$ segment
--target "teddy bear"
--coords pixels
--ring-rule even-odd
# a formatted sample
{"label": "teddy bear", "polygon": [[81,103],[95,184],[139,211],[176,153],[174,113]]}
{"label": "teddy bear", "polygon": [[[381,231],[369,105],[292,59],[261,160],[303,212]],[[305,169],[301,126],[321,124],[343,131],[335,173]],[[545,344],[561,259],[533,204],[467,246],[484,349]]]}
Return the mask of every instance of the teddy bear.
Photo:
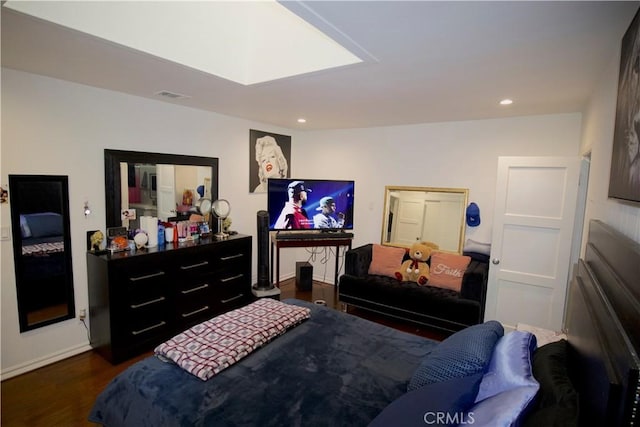
{"label": "teddy bear", "polygon": [[430,275],[430,270],[427,261],[433,251],[440,248],[437,244],[429,242],[417,242],[413,244],[409,250],[409,255],[411,259],[404,261],[401,266],[399,271],[395,273],[396,278],[401,281],[411,281],[416,282],[420,285],[425,285],[429,279]]}

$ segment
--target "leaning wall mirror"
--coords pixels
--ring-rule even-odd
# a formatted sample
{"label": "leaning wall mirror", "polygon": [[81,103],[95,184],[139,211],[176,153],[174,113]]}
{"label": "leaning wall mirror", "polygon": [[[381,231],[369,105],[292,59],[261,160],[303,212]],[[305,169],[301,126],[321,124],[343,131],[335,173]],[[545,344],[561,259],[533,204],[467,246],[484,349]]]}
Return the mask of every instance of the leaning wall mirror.
{"label": "leaning wall mirror", "polygon": [[69,212],[68,176],[20,175],[9,175],[9,185],[15,273],[16,279],[20,331],[23,332],[75,317],[73,284]]}
{"label": "leaning wall mirror", "polygon": [[[218,159],[206,157],[104,149],[105,169],[106,227],[124,227],[137,228],[140,216],[155,216],[165,221],[187,219],[193,213],[199,213],[198,202],[201,198],[215,201],[218,197]],[[126,219],[128,215],[123,215],[123,209],[135,211],[135,219]]]}
{"label": "leaning wall mirror", "polygon": [[465,211],[468,199],[468,189],[451,188],[386,186],[385,191],[382,236],[381,241],[383,245],[409,247],[417,241],[428,241],[438,244],[441,250],[452,252],[462,253],[465,225]]}

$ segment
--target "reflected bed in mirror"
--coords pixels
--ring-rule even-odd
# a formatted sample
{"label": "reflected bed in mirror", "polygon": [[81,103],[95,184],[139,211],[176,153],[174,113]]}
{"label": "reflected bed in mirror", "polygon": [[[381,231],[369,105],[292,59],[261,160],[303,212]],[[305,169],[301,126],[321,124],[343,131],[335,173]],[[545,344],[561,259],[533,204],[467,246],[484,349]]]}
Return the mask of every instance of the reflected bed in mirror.
{"label": "reflected bed in mirror", "polygon": [[465,225],[465,211],[468,201],[468,189],[450,188],[387,186],[385,190],[382,236],[381,241],[383,245],[403,247],[409,247],[415,242],[426,241],[438,244],[441,250],[451,252],[462,253]]}
{"label": "reflected bed in mirror", "polygon": [[[106,227],[120,227],[137,228],[140,216],[155,216],[165,221],[173,219],[188,219],[189,215],[197,211],[197,201],[201,196],[215,201],[218,197],[218,159],[206,157],[104,149],[105,163]],[[123,209],[135,210],[135,220],[122,219]]]}
{"label": "reflected bed in mirror", "polygon": [[69,214],[68,176],[16,175],[9,175],[11,213],[14,259],[20,330],[23,332],[68,319],[73,318],[75,313],[72,268]]}

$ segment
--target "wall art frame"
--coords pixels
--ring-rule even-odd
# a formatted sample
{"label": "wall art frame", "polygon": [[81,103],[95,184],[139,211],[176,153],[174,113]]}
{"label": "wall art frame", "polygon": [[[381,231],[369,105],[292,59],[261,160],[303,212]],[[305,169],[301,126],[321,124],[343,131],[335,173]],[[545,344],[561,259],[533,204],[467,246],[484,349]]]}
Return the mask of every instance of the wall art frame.
{"label": "wall art frame", "polygon": [[613,145],[608,197],[624,201],[640,203],[640,45],[640,9],[636,14],[622,39],[620,68],[619,75]]}

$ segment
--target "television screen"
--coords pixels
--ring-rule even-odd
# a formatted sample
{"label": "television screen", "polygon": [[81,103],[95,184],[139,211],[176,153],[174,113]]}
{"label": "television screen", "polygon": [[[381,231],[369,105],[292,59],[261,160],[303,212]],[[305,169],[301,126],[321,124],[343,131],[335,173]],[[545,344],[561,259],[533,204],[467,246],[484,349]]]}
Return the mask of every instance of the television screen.
{"label": "television screen", "polygon": [[268,200],[269,226],[270,231],[291,230],[315,230],[334,231],[344,229],[353,230],[354,196],[355,181],[326,180],[314,179],[289,179],[268,179],[268,184],[267,196]]}

